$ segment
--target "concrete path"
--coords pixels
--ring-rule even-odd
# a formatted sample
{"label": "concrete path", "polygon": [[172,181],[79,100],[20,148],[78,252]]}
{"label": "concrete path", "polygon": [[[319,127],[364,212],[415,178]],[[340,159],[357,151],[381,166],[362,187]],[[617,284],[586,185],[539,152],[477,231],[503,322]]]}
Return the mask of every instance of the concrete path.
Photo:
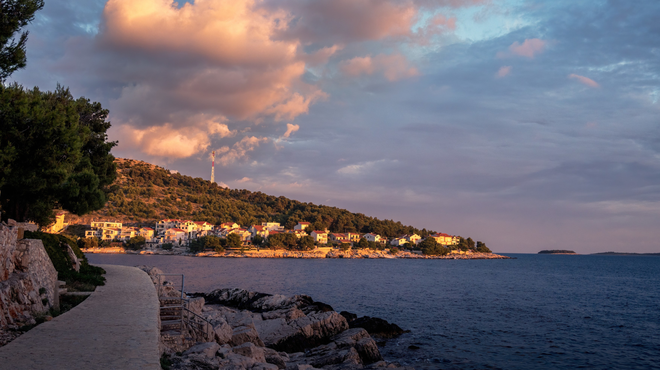
{"label": "concrete path", "polygon": [[145,272],[133,267],[113,265],[98,265],[106,270],[106,285],[98,287],[94,293],[83,302],[68,312],[36,327],[0,349],[0,369],[28,370],[51,369],[71,369],[75,370],[96,369],[160,369],[158,345],[159,338],[158,319],[159,304],[157,295],[151,280]]}

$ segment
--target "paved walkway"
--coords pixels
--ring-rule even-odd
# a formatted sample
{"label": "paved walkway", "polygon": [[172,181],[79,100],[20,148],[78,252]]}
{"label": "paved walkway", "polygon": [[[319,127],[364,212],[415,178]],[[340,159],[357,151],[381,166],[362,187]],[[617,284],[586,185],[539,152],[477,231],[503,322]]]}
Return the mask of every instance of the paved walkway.
{"label": "paved walkway", "polygon": [[53,369],[71,369],[75,370],[96,369],[160,369],[158,345],[159,336],[158,321],[159,302],[153,285],[147,274],[137,268],[117,265],[98,265],[106,270],[106,285],[98,287],[94,293],[83,302],[68,312],[36,327],[0,349],[0,369],[26,370]]}

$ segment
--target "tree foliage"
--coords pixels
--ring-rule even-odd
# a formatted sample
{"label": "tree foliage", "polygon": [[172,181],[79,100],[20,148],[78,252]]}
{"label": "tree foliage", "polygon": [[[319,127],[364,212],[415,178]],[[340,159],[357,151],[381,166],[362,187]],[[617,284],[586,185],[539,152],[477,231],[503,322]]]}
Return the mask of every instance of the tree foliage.
{"label": "tree foliage", "polygon": [[242,242],[240,237],[238,234],[232,233],[227,236],[226,240],[226,244],[228,248],[233,248],[237,249],[242,247]]}
{"label": "tree foliage", "polygon": [[426,238],[417,245],[421,248],[423,255],[447,255],[450,250],[440,244],[433,238]]}
{"label": "tree foliage", "polygon": [[2,0],[0,3],[0,83],[18,69],[25,67],[26,63],[26,57],[25,48],[29,31],[22,32],[18,38],[15,37],[16,33],[34,19],[34,14],[44,6],[43,0]]}
{"label": "tree foliage", "polygon": [[492,252],[486,245],[486,244],[480,241],[477,241],[476,245],[476,249],[478,252],[485,253],[492,253]]}
{"label": "tree foliage", "polygon": [[106,217],[121,218],[127,222],[151,222],[166,218],[180,218],[213,223],[235,222],[241,225],[251,225],[263,222],[278,222],[287,228],[291,228],[299,222],[310,222],[314,227],[308,228],[308,232],[314,229],[328,229],[332,232],[351,232],[366,233],[371,232],[387,237],[416,233],[426,237],[431,231],[404,225],[400,222],[380,219],[334,207],[301,202],[280,196],[273,196],[241,189],[227,189],[200,178],[193,178],[142,162],[134,160],[118,160],[118,178],[114,185],[114,189],[105,208],[94,214],[94,217]]}
{"label": "tree foliage", "polygon": [[0,205],[3,219],[12,218],[18,221],[33,221],[41,225],[51,224],[54,219],[53,209],[63,208],[79,216],[104,207],[110,185],[116,177],[116,167],[110,151],[117,143],[107,141],[106,131],[111,126],[106,120],[108,113],[101,105],[82,98],[75,100],[68,90],[59,86],[52,92],[43,92],[36,88],[29,90],[16,84],[8,86],[0,86]]}
{"label": "tree foliage", "polygon": [[223,252],[225,249],[225,245],[227,241],[216,236],[208,235],[203,237],[191,240],[188,246],[190,252],[195,253],[201,252],[207,250],[212,250],[218,252]]}
{"label": "tree foliage", "polygon": [[145,237],[141,236],[137,236],[130,238],[128,242],[126,243],[126,247],[133,250],[139,250],[143,248],[146,244],[146,240]]}

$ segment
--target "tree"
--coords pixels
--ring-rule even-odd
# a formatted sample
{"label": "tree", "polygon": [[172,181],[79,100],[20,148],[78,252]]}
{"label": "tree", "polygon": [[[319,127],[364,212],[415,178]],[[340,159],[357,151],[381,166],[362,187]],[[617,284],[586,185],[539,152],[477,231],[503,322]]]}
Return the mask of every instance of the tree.
{"label": "tree", "polygon": [[233,233],[228,235],[226,239],[227,247],[229,248],[233,248],[237,249],[242,247],[242,243],[241,239],[239,235],[235,233]]}
{"label": "tree", "polygon": [[478,252],[485,253],[492,253],[492,252],[486,245],[486,244],[480,241],[477,241],[476,245],[476,249]]}
{"label": "tree", "polygon": [[126,247],[132,250],[139,250],[143,248],[144,247],[146,243],[146,239],[142,236],[137,236],[129,239],[130,240],[126,243]]}
{"label": "tree", "polygon": [[467,251],[468,249],[468,244],[467,240],[462,237],[459,237],[459,242],[456,248],[462,251]]}
{"label": "tree", "polygon": [[470,249],[475,249],[475,244],[474,240],[470,237],[468,237],[467,241],[466,239],[467,248]]}
{"label": "tree", "polygon": [[369,247],[369,243],[366,239],[362,237],[362,239],[361,237],[356,245],[357,248],[362,249],[367,248]]}
{"label": "tree", "polygon": [[449,253],[449,249],[437,243],[437,241],[433,238],[425,238],[419,245],[424,255],[446,255]]}
{"label": "tree", "polygon": [[25,48],[29,31],[22,32],[17,41],[13,36],[34,19],[34,14],[44,6],[43,0],[4,0],[0,2],[0,84],[16,70],[25,67],[26,63]]}
{"label": "tree", "polygon": [[298,239],[298,249],[303,251],[310,250],[314,248],[314,240],[311,236],[307,235],[305,235]]}
{"label": "tree", "polygon": [[255,235],[252,239],[253,246],[254,245],[258,246],[261,245],[263,243],[264,239],[263,237],[259,235]]}
{"label": "tree", "polygon": [[103,208],[107,200],[108,188],[116,176],[114,158],[109,152],[116,142],[107,142],[106,132],[111,123],[105,121],[108,113],[97,103],[92,103],[83,98],[74,100],[68,89],[58,86],[54,92],[41,92],[37,87],[29,91],[16,84],[8,86],[0,85],[0,204],[3,219],[12,218],[20,222],[31,220],[43,226],[54,222],[54,209],[63,208],[79,216]]}

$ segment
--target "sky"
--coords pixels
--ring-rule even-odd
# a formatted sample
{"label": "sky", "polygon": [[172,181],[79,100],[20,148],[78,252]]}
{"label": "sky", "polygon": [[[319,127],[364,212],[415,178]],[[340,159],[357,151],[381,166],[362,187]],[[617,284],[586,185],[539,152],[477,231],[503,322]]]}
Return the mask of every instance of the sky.
{"label": "sky", "polygon": [[328,205],[485,242],[494,252],[533,253],[543,249],[570,249],[580,253],[612,251],[660,253],[660,1],[419,0],[245,0],[197,0],[178,3],[166,0],[48,0],[29,27],[28,66],[12,75],[13,82],[50,91],[61,83],[75,95],[98,101],[110,111],[110,139],[118,141],[114,156],[143,160],[191,176],[210,179],[212,150],[216,152],[215,180],[221,185]]}

